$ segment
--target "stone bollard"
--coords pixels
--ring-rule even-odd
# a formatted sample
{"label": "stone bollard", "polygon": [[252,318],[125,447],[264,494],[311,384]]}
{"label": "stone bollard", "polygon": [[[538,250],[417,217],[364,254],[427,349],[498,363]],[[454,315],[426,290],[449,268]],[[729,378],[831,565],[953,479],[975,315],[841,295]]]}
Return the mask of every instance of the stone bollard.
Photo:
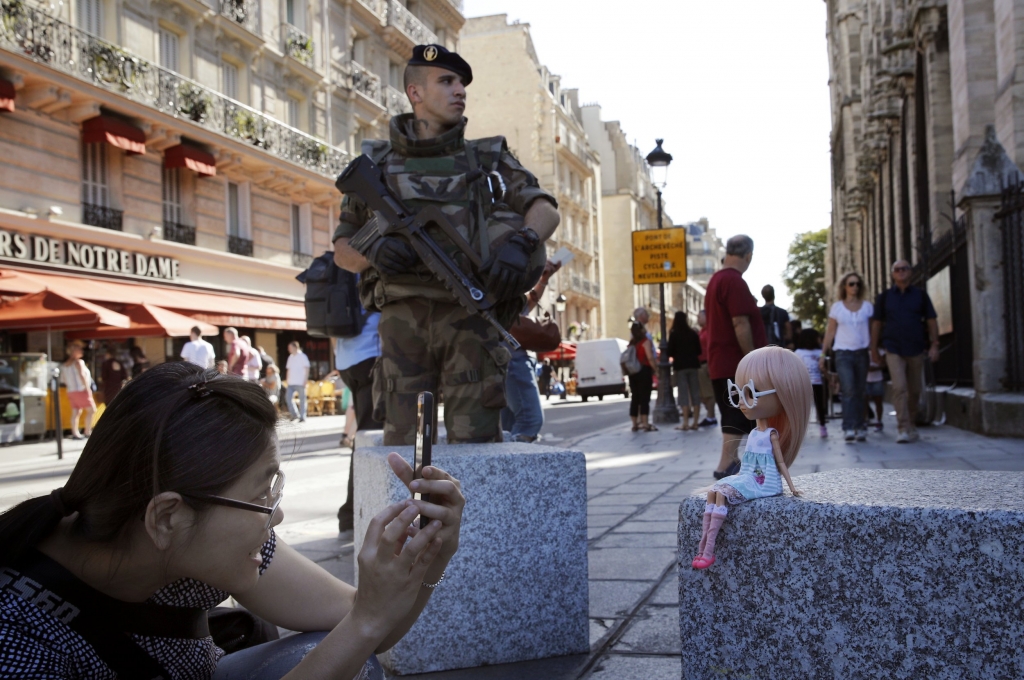
{"label": "stone bollard", "polygon": [[[469,445],[434,445],[432,462],[460,480],[466,500],[459,550],[447,568],[446,580],[436,589],[418,621],[400,642],[379,658],[389,673],[404,675],[515,662],[589,651],[586,475],[584,454],[533,444],[505,443]],[[396,451],[412,464],[413,447],[380,447],[380,437],[372,433],[360,433],[355,456],[355,551],[358,556],[369,521],[387,505],[409,497],[408,490],[397,480],[386,461],[387,453]]]}
{"label": "stone bollard", "polygon": [[706,571],[693,569],[706,493],[682,501],[678,528],[680,616],[683,678],[704,679],[816,678],[999,679],[1024,677],[1022,594],[1024,590],[1024,473],[896,470],[842,470],[795,477],[794,482],[804,497],[781,496],[732,507],[716,544],[716,563]]}

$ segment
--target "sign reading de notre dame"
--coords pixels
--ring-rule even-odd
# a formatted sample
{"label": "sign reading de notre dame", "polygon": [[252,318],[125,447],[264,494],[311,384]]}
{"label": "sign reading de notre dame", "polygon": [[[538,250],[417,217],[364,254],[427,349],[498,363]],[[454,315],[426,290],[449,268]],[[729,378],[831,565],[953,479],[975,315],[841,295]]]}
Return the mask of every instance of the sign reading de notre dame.
{"label": "sign reading de notre dame", "polygon": [[0,229],[0,260],[6,259],[58,265],[84,270],[130,275],[150,279],[173,281],[179,278],[179,261],[173,258],[147,255],[104,246],[87,244]]}
{"label": "sign reading de notre dame", "polygon": [[682,283],[687,281],[686,241],[687,231],[685,227],[632,231],[633,261],[633,278],[635,284]]}

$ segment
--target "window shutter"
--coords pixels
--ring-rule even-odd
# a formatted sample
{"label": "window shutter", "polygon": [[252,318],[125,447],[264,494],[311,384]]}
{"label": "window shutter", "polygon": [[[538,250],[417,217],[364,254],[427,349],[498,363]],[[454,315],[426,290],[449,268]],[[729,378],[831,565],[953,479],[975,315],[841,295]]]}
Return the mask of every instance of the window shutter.
{"label": "window shutter", "polygon": [[179,39],[178,35],[165,29],[160,29],[159,37],[160,43],[160,62],[163,67],[169,70],[179,72],[178,53],[178,43]]}
{"label": "window shutter", "polygon": [[223,92],[227,97],[238,100],[238,70],[236,66],[228,62],[224,62],[222,67],[223,71]]}
{"label": "window shutter", "polygon": [[292,244],[292,250],[295,254],[304,252],[302,246],[301,225],[300,206],[296,204],[291,204],[291,222]]}
{"label": "window shutter", "polygon": [[101,0],[78,0],[77,8],[78,22],[80,28],[87,32],[98,36],[102,36]]}

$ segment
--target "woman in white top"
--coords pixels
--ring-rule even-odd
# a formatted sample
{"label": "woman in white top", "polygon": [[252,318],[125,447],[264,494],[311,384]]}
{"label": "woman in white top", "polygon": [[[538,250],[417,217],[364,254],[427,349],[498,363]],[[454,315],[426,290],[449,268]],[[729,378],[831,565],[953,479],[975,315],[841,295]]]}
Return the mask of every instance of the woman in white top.
{"label": "woman in white top", "polygon": [[[91,435],[92,429],[92,423],[96,408],[92,393],[92,378],[91,373],[83,360],[84,346],[80,341],[75,340],[68,345],[67,350],[68,357],[61,367],[61,371],[72,413],[70,427],[73,439],[80,440]],[[79,431],[78,422],[84,410],[85,414],[85,432],[84,437]]]}
{"label": "woman in white top", "polygon": [[836,296],[838,300],[830,309],[828,325],[822,347],[823,354],[819,361],[823,367],[825,355],[831,348],[834,352],[841,393],[844,437],[846,441],[864,441],[866,437],[865,396],[869,357],[868,349],[870,345],[870,319],[873,313],[873,304],[865,300],[866,292],[862,277],[853,271],[842,277],[837,287]]}

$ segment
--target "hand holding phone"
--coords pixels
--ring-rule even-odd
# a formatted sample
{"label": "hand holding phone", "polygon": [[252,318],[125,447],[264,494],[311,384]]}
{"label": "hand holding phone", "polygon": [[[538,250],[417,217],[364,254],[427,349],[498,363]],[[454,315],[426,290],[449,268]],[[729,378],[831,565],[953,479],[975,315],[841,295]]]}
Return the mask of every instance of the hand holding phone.
{"label": "hand holding phone", "polygon": [[[434,437],[434,401],[433,394],[429,392],[420,392],[417,399],[417,425],[414,454],[413,479],[421,479],[423,467],[431,465],[432,444]],[[420,522],[421,529],[426,527],[430,519],[421,515]],[[420,500],[430,502],[429,494],[417,494]]]}

